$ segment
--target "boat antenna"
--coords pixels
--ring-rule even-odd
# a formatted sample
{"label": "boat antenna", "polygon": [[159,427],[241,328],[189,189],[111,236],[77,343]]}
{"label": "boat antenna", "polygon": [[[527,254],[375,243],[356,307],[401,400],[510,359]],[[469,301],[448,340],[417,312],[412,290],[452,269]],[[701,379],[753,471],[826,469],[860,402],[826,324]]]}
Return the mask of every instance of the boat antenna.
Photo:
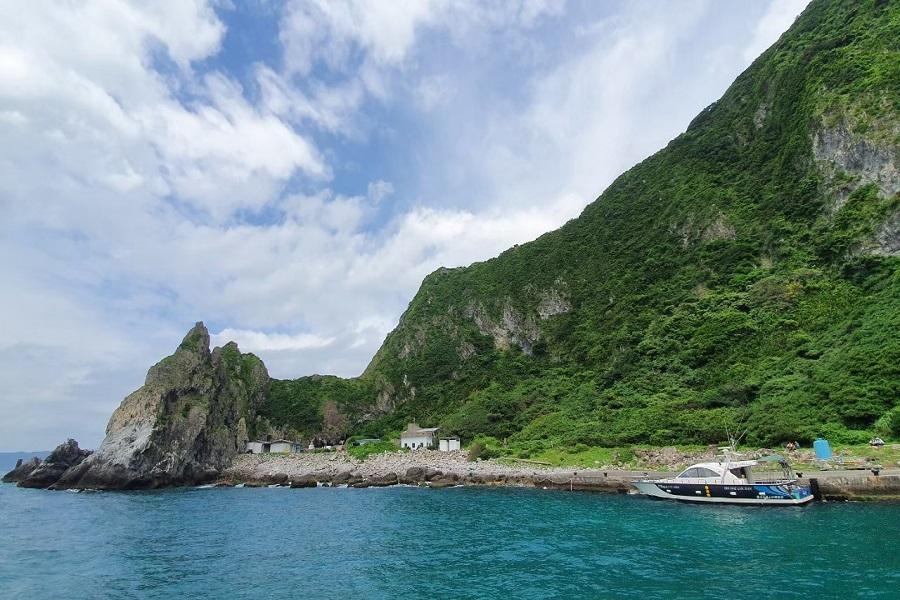
{"label": "boat antenna", "polygon": [[[733,458],[737,458],[737,450],[736,450],[738,443],[747,435],[747,428],[740,435],[736,437],[731,433],[730,429],[726,424],[725,428],[728,439],[728,444],[725,448],[720,448],[724,453],[726,461],[725,471],[730,470]],[[722,473],[722,480],[724,483],[725,472]]]}

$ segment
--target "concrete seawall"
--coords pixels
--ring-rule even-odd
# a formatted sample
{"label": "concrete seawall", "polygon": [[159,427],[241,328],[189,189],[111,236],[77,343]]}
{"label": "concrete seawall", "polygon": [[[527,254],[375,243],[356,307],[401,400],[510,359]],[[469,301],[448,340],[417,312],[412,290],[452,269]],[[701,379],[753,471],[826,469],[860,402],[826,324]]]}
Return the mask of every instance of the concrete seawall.
{"label": "concrete seawall", "polygon": [[[843,471],[828,471],[804,473],[804,477],[799,480],[800,485],[812,486],[813,479],[818,487],[818,500],[833,501],[900,501],[900,470],[892,469],[875,475],[871,470]],[[643,472],[608,471],[602,472],[573,473],[570,477],[557,474],[550,477],[534,477],[533,486],[541,488],[577,491],[591,491],[615,493],[626,493],[633,491],[632,482],[638,479],[672,477],[675,473],[657,472]]]}
{"label": "concrete seawall", "polygon": [[801,484],[810,485],[813,479],[817,482],[821,499],[828,501],[854,500],[855,501],[900,500],[900,473],[888,472],[882,472],[877,476],[870,471],[831,473],[827,472],[817,473],[810,473],[808,477],[801,478]]}

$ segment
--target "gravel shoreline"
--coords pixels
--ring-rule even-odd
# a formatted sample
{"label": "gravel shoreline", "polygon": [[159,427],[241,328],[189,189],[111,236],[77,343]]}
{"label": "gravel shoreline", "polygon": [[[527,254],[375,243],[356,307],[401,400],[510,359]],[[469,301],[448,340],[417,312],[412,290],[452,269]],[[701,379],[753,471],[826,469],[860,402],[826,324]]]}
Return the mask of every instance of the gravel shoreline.
{"label": "gravel shoreline", "polygon": [[491,460],[469,461],[465,452],[420,451],[385,453],[358,460],[343,452],[321,453],[243,455],[236,457],[231,466],[223,472],[219,483],[225,485],[290,485],[294,487],[309,487],[320,484],[344,485],[362,487],[408,484],[426,485],[430,487],[446,487],[456,485],[479,485],[581,489],[591,489],[626,492],[634,478],[661,475],[661,472],[612,470],[592,471],[543,466],[536,464],[513,464]]}

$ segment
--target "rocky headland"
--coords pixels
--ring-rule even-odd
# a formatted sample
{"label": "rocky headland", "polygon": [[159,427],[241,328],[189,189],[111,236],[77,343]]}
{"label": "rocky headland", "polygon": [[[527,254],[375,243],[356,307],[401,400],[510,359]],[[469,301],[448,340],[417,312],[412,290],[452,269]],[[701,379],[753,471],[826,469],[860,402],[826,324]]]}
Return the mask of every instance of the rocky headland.
{"label": "rocky headland", "polygon": [[73,439],[62,444],[41,463],[23,463],[4,477],[4,481],[16,482],[23,487],[63,489],[147,489],[178,485],[191,485],[215,480],[237,454],[244,450],[248,436],[248,423],[254,423],[256,409],[263,400],[269,378],[264,364],[253,354],[242,354],[234,342],[210,351],[208,330],[198,322],[188,333],[174,353],[151,368],[142,387],[128,396],[113,414],[107,427],[105,438],[96,452],[82,451]]}

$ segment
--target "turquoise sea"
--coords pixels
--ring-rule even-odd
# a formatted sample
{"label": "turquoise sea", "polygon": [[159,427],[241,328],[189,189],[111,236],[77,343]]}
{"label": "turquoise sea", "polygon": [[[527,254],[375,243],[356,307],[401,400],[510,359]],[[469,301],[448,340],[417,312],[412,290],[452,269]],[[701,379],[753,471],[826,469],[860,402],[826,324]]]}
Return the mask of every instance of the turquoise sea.
{"label": "turquoise sea", "polygon": [[828,503],[799,508],[693,506],[637,497],[533,490],[460,488],[437,490],[411,488],[347,489],[185,489],[154,492],[54,492],[20,489],[0,484],[0,596],[5,598],[510,598],[900,598],[900,504]]}

